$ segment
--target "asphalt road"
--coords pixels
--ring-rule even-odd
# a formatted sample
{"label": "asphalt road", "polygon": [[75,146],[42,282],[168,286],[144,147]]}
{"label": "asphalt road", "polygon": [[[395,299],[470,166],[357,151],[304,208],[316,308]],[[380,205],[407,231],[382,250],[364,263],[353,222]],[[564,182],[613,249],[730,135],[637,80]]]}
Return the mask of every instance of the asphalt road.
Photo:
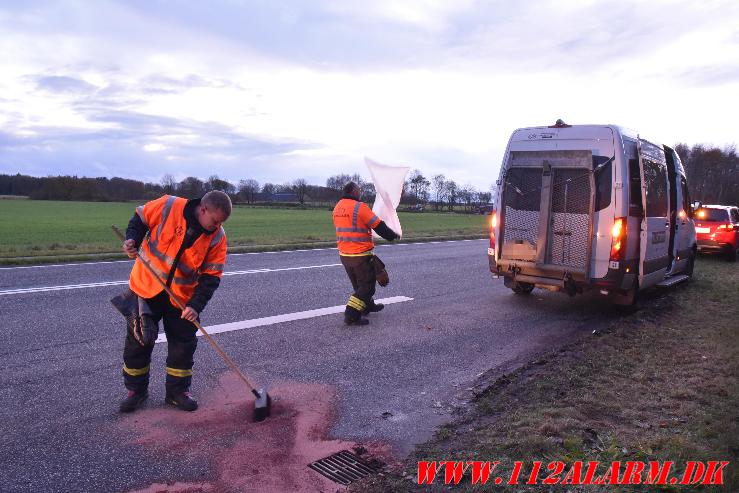
{"label": "asphalt road", "polygon": [[[605,324],[610,317],[608,303],[591,296],[569,297],[536,289],[530,296],[516,296],[488,274],[485,239],[451,242],[390,245],[376,249],[390,271],[391,285],[379,289],[376,298],[403,296],[413,300],[388,305],[383,312],[371,315],[370,326],[345,328],[340,313],[216,334],[216,339],[244,371],[261,384],[289,382],[329,384],[335,388],[337,405],[331,436],[359,442],[378,441],[388,443],[400,455],[431,436],[436,426],[450,419],[455,407],[463,406],[482,373],[504,372]],[[187,478],[208,474],[208,464],[149,455],[114,434],[97,436],[121,418],[116,408],[124,393],[120,374],[124,331],[122,319],[108,301],[122,290],[132,262],[113,262],[0,269],[0,424],[2,428],[0,486],[1,491],[125,491],[151,484],[154,480]],[[345,303],[351,288],[334,249],[231,255],[221,286],[202,316],[202,324],[209,326],[341,305]],[[204,340],[199,343],[192,393],[203,396],[228,369]],[[165,347],[159,345],[153,356],[150,406],[162,406]]]}

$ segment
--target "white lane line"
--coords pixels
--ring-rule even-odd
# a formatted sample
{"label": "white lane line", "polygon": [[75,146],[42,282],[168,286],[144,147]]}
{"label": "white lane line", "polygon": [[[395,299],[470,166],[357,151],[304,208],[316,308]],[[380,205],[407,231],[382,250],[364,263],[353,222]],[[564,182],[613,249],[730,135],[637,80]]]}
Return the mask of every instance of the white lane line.
{"label": "white lane line", "polygon": [[14,270],[27,269],[42,268],[61,267],[78,266],[97,265],[102,264],[123,263],[127,262],[132,264],[133,260],[120,260],[116,261],[107,261],[89,262],[79,263],[57,264],[45,264],[41,265],[21,266],[4,267],[0,267],[0,270]]}
{"label": "white lane line", "polygon": [[[78,263],[56,264],[46,264],[26,266],[20,266],[0,267],[0,271],[4,270],[23,269],[49,268],[56,267],[70,267],[115,263],[134,262],[131,260],[119,260],[117,261],[106,261]],[[259,252],[231,253],[227,255],[230,257],[233,256],[252,255],[275,254],[321,251],[332,250],[337,250],[336,246],[329,248],[318,248],[312,249],[290,250]],[[488,241],[484,237],[483,239],[465,240],[452,240],[421,242],[414,242],[391,244],[387,244],[377,245],[383,247],[398,246],[415,245],[434,244],[451,243],[463,241]]]}
{"label": "white lane line", "polygon": [[[276,324],[290,321],[301,320],[333,314],[343,313],[347,305],[338,305],[335,306],[285,314],[246,320],[204,327],[210,335]],[[403,295],[375,300],[386,305],[410,301],[414,299]],[[155,343],[166,342],[166,337],[164,333],[160,333]],[[197,336],[201,338],[202,334],[198,331]]]}
{"label": "white lane line", "polygon": [[[76,289],[93,288],[107,286],[124,285],[128,284],[128,280],[122,281],[115,281],[69,285],[51,286],[37,287],[14,289],[0,291],[0,296],[5,295],[9,295],[55,291]],[[224,272],[223,276],[254,274],[298,270],[323,268],[341,266],[341,263],[326,264],[285,268],[271,269],[259,269],[239,271],[232,271]]]}

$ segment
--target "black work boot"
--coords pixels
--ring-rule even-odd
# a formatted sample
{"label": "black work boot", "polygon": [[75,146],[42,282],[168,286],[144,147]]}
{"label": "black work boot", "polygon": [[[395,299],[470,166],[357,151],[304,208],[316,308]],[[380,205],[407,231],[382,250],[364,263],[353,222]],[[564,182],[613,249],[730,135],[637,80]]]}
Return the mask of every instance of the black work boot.
{"label": "black work boot", "polygon": [[371,322],[368,319],[360,317],[355,319],[345,318],[345,321],[344,319],[345,324],[351,326],[351,325],[355,325],[360,326],[367,325]]}
{"label": "black work boot", "polygon": [[374,304],[366,308],[362,313],[362,315],[368,315],[369,313],[373,313],[381,311],[384,309],[385,305],[381,303],[374,303]]}
{"label": "black work boot", "polygon": [[148,392],[145,390],[141,392],[128,391],[128,395],[120,404],[119,408],[120,412],[125,413],[132,412],[142,405],[148,396]]}
{"label": "black work boot", "polygon": [[195,411],[198,407],[197,401],[192,398],[189,392],[185,392],[173,393],[167,392],[165,399],[165,402],[171,405],[175,406],[179,409],[190,412]]}

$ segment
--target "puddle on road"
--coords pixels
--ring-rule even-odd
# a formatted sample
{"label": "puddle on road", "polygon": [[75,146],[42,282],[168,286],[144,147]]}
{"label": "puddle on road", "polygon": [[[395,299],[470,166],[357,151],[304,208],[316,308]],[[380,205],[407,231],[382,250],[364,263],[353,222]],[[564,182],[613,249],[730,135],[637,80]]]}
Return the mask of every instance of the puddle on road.
{"label": "puddle on road", "polygon": [[[331,386],[314,384],[283,383],[268,389],[272,400],[271,416],[261,423],[251,423],[254,397],[235,375],[228,373],[219,378],[219,385],[200,399],[200,408],[191,414],[172,408],[145,408],[120,418],[119,425],[131,439],[131,443],[152,450],[160,457],[179,463],[183,456],[213,464],[212,477],[205,482],[188,483],[172,481],[166,484],[155,484],[132,493],[199,493],[223,491],[298,492],[336,491],[341,486],[308,469],[308,464],[342,450],[354,448],[355,442],[326,439],[334,414],[335,393]],[[363,445],[372,455],[382,457],[389,453],[385,447],[378,444]]]}

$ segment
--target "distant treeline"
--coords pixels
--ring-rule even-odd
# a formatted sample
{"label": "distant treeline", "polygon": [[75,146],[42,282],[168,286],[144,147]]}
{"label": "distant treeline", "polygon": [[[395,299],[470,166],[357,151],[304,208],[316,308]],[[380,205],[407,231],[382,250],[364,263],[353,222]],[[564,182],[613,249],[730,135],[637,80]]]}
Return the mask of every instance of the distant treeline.
{"label": "distant treeline", "polygon": [[[72,176],[34,177],[19,174],[13,175],[0,174],[0,195],[28,196],[32,199],[46,200],[95,201],[120,201],[152,199],[165,194],[174,194],[188,198],[196,198],[211,190],[221,190],[231,195],[234,201],[248,203],[307,203],[321,205],[334,202],[340,197],[343,185],[351,179],[363,188],[364,200],[373,201],[375,192],[373,185],[357,175],[335,175],[326,180],[326,186],[310,185],[304,178],[281,184],[265,183],[260,185],[255,179],[245,179],[233,184],[214,175],[204,181],[194,177],[188,177],[178,183],[171,174],[165,175],[159,184],[121,178],[92,178]],[[681,143],[675,146],[686,170],[692,200],[718,204],[739,205],[739,157],[734,146],[722,149],[699,144],[691,147]],[[450,210],[459,205],[470,211],[492,199],[490,191],[480,191],[470,184],[460,185],[440,174],[427,178],[417,169],[412,171],[405,185],[401,202],[406,205],[431,204],[437,209],[447,206]]]}
{"label": "distant treeline", "polygon": [[692,200],[699,200],[706,204],[739,205],[739,158],[734,145],[723,149],[701,145],[695,145],[690,148],[684,144],[678,144],[675,148],[681,159],[685,168]]}

